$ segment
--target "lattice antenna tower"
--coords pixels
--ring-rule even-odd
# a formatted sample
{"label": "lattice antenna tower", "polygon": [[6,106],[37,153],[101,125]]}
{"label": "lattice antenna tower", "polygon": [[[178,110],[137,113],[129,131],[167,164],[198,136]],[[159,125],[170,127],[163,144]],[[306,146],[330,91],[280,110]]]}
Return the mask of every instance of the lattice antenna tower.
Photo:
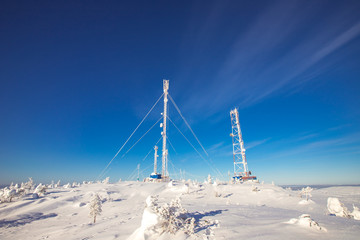
{"label": "lattice antenna tower", "polygon": [[166,130],[167,124],[167,110],[168,94],[169,84],[169,80],[163,80],[164,101],[163,121],[162,127],[163,127],[162,135],[163,139],[162,150],[162,177],[163,179],[167,178],[168,170],[167,172],[168,151],[166,146],[167,138],[166,134],[167,128]]}
{"label": "lattice antenna tower", "polygon": [[158,148],[156,145],[154,148],[155,151],[154,156],[154,172],[153,172],[156,176],[157,172],[157,156],[158,158],[157,152]]}
{"label": "lattice antenna tower", "polygon": [[245,152],[244,144],[240,127],[238,110],[236,108],[232,110],[231,109],[230,113],[232,129],[232,133],[229,135],[232,137],[233,143],[233,148],[234,168],[234,176],[237,177],[249,177],[249,173],[247,163]]}

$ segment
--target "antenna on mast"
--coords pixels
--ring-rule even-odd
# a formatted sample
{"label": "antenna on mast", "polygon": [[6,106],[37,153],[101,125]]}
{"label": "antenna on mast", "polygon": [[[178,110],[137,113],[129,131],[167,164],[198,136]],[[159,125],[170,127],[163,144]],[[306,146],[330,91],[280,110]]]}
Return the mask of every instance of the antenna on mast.
{"label": "antenna on mast", "polygon": [[161,179],[161,174],[157,173],[157,161],[158,153],[157,155],[158,148],[156,145],[154,148],[155,151],[154,156],[154,169],[153,173],[150,174],[150,180],[152,181],[156,181],[160,179]]}
{"label": "antenna on mast", "polygon": [[158,148],[156,145],[154,148],[155,151],[154,156],[154,171],[150,176],[150,181],[167,181],[169,180],[168,171],[168,150],[166,145],[167,141],[167,106],[168,98],[169,80],[163,80],[164,110],[162,114],[163,116],[163,121],[164,122],[160,123],[160,128],[162,128],[162,132],[161,133],[163,142],[162,143],[162,168],[161,173],[157,173],[157,156],[158,158],[157,152]]}
{"label": "antenna on mast", "polygon": [[167,135],[166,137],[167,115],[167,106],[168,98],[169,80],[163,80],[164,101],[163,121],[162,128],[163,128],[162,135],[163,139],[162,148],[162,178],[163,180],[167,180],[169,178],[167,169],[167,165],[168,157],[167,159],[168,151],[166,147]]}
{"label": "antenna on mast", "polygon": [[154,148],[155,151],[154,156],[154,173],[156,176],[157,172],[157,156],[158,158],[157,152],[158,148],[156,145]]}

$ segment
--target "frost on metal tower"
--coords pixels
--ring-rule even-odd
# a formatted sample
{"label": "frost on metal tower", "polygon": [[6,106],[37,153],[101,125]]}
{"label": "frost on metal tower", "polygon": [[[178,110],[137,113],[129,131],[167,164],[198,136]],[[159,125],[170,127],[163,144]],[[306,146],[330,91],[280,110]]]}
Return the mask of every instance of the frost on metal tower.
{"label": "frost on metal tower", "polygon": [[153,173],[150,174],[150,179],[155,180],[161,179],[161,174],[157,173],[157,159],[158,155],[157,154],[158,148],[156,145],[154,148],[155,151],[154,156],[154,169]]}
{"label": "frost on metal tower", "polygon": [[154,156],[154,173],[157,174],[157,156],[158,158],[157,152],[158,148],[156,145],[154,148],[155,151]]}
{"label": "frost on metal tower", "polygon": [[245,152],[244,144],[240,127],[238,110],[236,108],[232,110],[231,109],[230,113],[232,129],[232,133],[229,135],[232,137],[233,143],[233,147],[234,169],[234,175],[233,179],[237,181],[239,181],[256,180],[256,176],[251,176],[250,177],[251,173],[248,169],[246,157]]}
{"label": "frost on metal tower", "polygon": [[163,121],[163,126],[162,124],[163,129],[162,134],[163,139],[162,150],[162,179],[165,180],[169,178],[167,168],[167,164],[168,158],[167,160],[168,151],[166,147],[167,138],[166,134],[167,120],[167,110],[168,94],[169,84],[169,80],[163,80],[164,101]]}
{"label": "frost on metal tower", "polygon": [[162,169],[161,173],[157,173],[157,156],[158,158],[157,152],[158,148],[156,145],[154,148],[155,152],[154,157],[154,169],[153,173],[150,174],[150,180],[153,181],[165,181],[169,180],[169,176],[167,168],[168,168],[168,152],[166,144],[167,142],[167,106],[168,98],[169,80],[163,80],[163,88],[164,94],[163,92],[164,100],[164,110],[162,114],[163,116],[163,123],[159,124],[162,129],[161,133],[163,142],[162,143]]}

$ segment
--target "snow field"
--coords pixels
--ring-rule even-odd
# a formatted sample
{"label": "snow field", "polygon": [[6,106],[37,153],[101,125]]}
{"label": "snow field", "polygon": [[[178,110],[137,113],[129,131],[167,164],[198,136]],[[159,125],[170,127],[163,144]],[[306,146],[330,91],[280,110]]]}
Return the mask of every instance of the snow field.
{"label": "snow field", "polygon": [[[336,216],[328,211],[328,197],[336,198],[348,208],[352,210],[353,204],[360,207],[360,187],[333,187],[313,190],[309,203],[299,204],[305,200],[300,198],[297,191],[286,190],[280,187],[269,184],[211,184],[175,181],[170,183],[122,182],[114,184],[99,183],[87,184],[72,188],[57,187],[47,189],[47,194],[34,200],[30,194],[18,199],[0,204],[0,239],[4,240],[11,239],[149,239],[244,239],[357,239],[360,232],[360,221],[355,218],[345,218]],[[165,233],[161,235],[152,228],[159,222],[159,217],[149,210],[149,203],[148,196],[158,196],[157,204],[161,207],[175,199],[179,198],[182,206],[187,212],[187,217],[195,219],[194,234],[189,235],[179,230],[175,234]],[[101,215],[97,216],[95,225],[89,216],[90,210],[89,205],[95,194],[99,195],[102,205]],[[254,185],[258,190],[254,192]],[[141,229],[140,234],[135,233]]]}

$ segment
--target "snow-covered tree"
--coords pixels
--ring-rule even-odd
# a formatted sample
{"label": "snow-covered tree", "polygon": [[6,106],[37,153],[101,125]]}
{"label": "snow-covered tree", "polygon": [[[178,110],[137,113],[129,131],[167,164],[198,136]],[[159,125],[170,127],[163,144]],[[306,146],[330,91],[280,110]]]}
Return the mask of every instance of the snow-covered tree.
{"label": "snow-covered tree", "polygon": [[45,195],[46,193],[47,188],[45,184],[44,186],[41,182],[35,189],[34,192],[35,193],[39,195]]}
{"label": "snow-covered tree", "polygon": [[54,187],[56,188],[61,186],[60,181],[59,179],[58,181],[55,185]]}
{"label": "snow-covered tree", "polygon": [[1,198],[0,201],[3,202],[11,202],[12,200],[16,195],[16,190],[14,189],[10,189],[6,187],[2,190]]}
{"label": "snow-covered tree", "polygon": [[330,214],[333,214],[340,217],[348,218],[352,218],[352,216],[348,209],[344,206],[344,204],[340,202],[338,198],[335,198],[329,197],[327,201],[327,207]]}
{"label": "snow-covered tree", "polygon": [[186,215],[187,211],[182,207],[179,197],[178,199],[172,200],[170,204],[166,204],[159,208],[158,212],[160,216],[161,221],[162,219],[161,225],[163,232],[166,232],[174,234],[179,230],[184,227],[184,226],[186,222],[190,222],[190,220],[186,221],[187,217]]}
{"label": "snow-covered tree", "polygon": [[208,184],[212,184],[212,179],[210,174],[209,173],[207,180]]}
{"label": "snow-covered tree", "polygon": [[158,234],[160,235],[164,233],[176,234],[179,231],[181,231],[188,235],[193,235],[196,230],[206,229],[210,229],[210,226],[215,227],[219,225],[217,220],[213,221],[208,219],[199,220],[197,223],[195,218],[191,216],[187,210],[182,207],[180,198],[177,198],[171,201],[170,204],[165,203],[161,208],[158,204],[158,196],[149,196],[146,200],[146,207],[143,214],[142,225],[138,233],[144,233],[137,236],[145,236],[150,233],[153,234]]}
{"label": "snow-covered tree", "polygon": [[191,218],[187,218],[185,221],[184,228],[184,232],[189,235],[190,235],[194,234],[195,224],[195,218],[193,217]]}
{"label": "snow-covered tree", "polygon": [[352,217],[356,220],[360,220],[360,211],[358,207],[356,207],[353,203],[353,212],[351,213]]}
{"label": "snow-covered tree", "polygon": [[24,196],[26,194],[26,190],[22,187],[21,187],[17,189],[16,190],[16,195],[20,197]]}
{"label": "snow-covered tree", "polygon": [[32,190],[34,183],[33,184],[33,180],[30,176],[29,179],[29,181],[24,184],[24,189],[29,192],[30,191]]}
{"label": "snow-covered tree", "polygon": [[96,221],[96,217],[101,214],[102,210],[101,204],[101,200],[98,194],[95,194],[94,197],[90,203],[90,217],[93,218],[94,224]]}
{"label": "snow-covered tree", "polygon": [[109,184],[109,177],[106,177],[102,182],[102,183],[107,184]]}
{"label": "snow-covered tree", "polygon": [[303,188],[302,189],[300,193],[301,198],[303,196],[305,196],[307,201],[312,197],[311,193],[313,190],[312,188],[308,186],[309,187]]}
{"label": "snow-covered tree", "polygon": [[219,192],[218,185],[216,181],[213,183],[213,189],[215,193],[215,197],[220,197],[221,195]]}
{"label": "snow-covered tree", "polygon": [[52,180],[50,185],[48,185],[48,188],[54,188],[55,185],[53,180]]}
{"label": "snow-covered tree", "polygon": [[156,231],[159,231],[160,234],[165,233],[169,233],[174,234],[178,231],[181,230],[190,235],[194,233],[195,223],[195,219],[191,217],[188,217],[188,211],[182,207],[181,202],[179,198],[172,200],[170,204],[165,204],[159,208],[158,204],[158,200],[157,196],[149,196],[146,201],[147,207],[151,209],[151,213],[152,212],[159,216],[159,220],[155,227]]}

